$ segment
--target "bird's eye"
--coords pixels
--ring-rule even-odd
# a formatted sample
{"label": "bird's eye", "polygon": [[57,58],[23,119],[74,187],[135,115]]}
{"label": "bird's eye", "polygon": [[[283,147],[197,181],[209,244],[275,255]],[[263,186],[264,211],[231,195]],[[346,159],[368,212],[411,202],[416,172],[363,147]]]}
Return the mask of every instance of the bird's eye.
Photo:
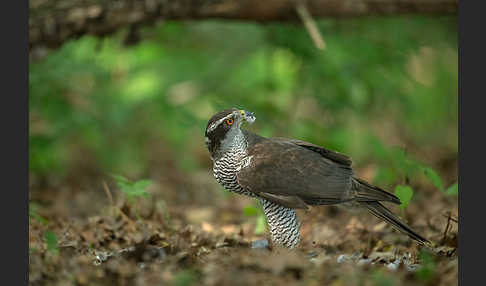
{"label": "bird's eye", "polygon": [[232,125],[233,124],[233,120],[234,119],[230,118],[226,120],[226,124],[228,125]]}

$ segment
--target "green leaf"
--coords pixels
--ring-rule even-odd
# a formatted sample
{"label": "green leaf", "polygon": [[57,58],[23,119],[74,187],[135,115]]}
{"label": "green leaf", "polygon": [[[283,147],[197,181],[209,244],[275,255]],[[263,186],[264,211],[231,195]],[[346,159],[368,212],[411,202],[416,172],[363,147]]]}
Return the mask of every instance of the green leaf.
{"label": "green leaf", "polygon": [[152,180],[141,180],[134,182],[129,181],[129,180],[122,176],[118,175],[112,175],[112,176],[115,180],[118,186],[124,194],[126,194],[129,199],[133,199],[134,198],[143,196],[144,197],[150,197],[150,195],[146,190],[146,188],[152,184]]}
{"label": "green leaf", "polygon": [[448,187],[446,191],[444,192],[448,195],[456,195],[457,197],[458,193],[458,183],[456,183]]}
{"label": "green leaf", "polygon": [[147,198],[150,197],[150,194],[144,190],[139,189],[135,189],[132,187],[128,189],[123,190],[125,191],[123,192],[128,196],[134,198],[139,197],[143,197]]}
{"label": "green leaf", "polygon": [[265,216],[263,212],[260,207],[254,206],[245,206],[243,210],[244,215],[250,217],[255,217],[256,215],[256,223],[254,233],[258,235],[264,233],[266,228],[266,221]]}
{"label": "green leaf", "polygon": [[257,219],[254,233],[258,235],[263,234],[265,232],[266,226],[265,216],[262,214],[257,217]]}
{"label": "green leaf", "polygon": [[396,187],[394,193],[401,201],[402,202],[400,206],[403,209],[405,209],[408,205],[413,195],[413,190],[410,186],[399,185],[397,186]]}
{"label": "green leaf", "polygon": [[42,217],[37,213],[38,205],[34,203],[29,203],[29,217],[30,219],[34,219],[45,225],[49,224],[48,223],[48,220]]}
{"label": "green leaf", "polygon": [[130,182],[129,180],[122,176],[121,175],[111,174],[111,175],[119,185],[121,184],[126,185],[124,184],[129,184]]}
{"label": "green leaf", "polygon": [[245,206],[243,210],[244,215],[247,216],[257,216],[259,213],[259,211],[257,207],[253,206]]}
{"label": "green leaf", "polygon": [[434,279],[437,273],[436,272],[436,263],[435,263],[433,255],[427,252],[428,251],[421,250],[420,254],[419,255],[420,263],[422,267],[415,272],[416,276],[421,280],[426,282]]}
{"label": "green leaf", "polygon": [[144,190],[151,185],[152,185],[152,181],[150,180],[140,180],[136,182],[135,181],[134,185],[133,185],[135,189],[142,189]]}
{"label": "green leaf", "polygon": [[441,178],[437,173],[436,171],[429,167],[424,167],[423,169],[424,173],[431,181],[440,191],[444,191],[443,183]]}
{"label": "green leaf", "polygon": [[59,253],[58,244],[58,239],[57,237],[52,231],[48,230],[45,232],[44,233],[44,240],[47,246],[47,250],[57,255]]}

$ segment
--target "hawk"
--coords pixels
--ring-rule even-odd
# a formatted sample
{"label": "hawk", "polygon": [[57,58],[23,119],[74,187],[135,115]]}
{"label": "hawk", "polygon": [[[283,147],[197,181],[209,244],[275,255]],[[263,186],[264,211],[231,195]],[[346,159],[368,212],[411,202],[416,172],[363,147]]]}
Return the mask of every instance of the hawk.
{"label": "hawk", "polygon": [[272,241],[289,248],[295,248],[300,240],[300,224],[297,218],[295,209],[308,209],[308,206],[345,204],[364,207],[374,215],[389,223],[398,230],[422,244],[429,242],[404,223],[386,207],[381,202],[401,203],[397,196],[354,176],[351,165],[352,161],[348,156],[305,141],[283,138],[266,138],[240,128],[244,120],[252,124],[256,119],[253,113],[234,108],[221,111],[213,115],[208,122],[205,133],[205,139],[213,164],[213,173],[215,178],[226,190],[256,198],[260,201],[266,216]]}

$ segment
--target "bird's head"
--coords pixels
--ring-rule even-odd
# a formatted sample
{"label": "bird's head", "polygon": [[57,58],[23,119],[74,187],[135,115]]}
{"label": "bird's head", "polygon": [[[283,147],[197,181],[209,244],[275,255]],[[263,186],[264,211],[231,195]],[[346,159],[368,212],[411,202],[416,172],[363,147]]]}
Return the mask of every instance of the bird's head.
{"label": "bird's head", "polygon": [[205,138],[206,144],[212,155],[222,146],[228,143],[231,143],[237,135],[241,134],[240,126],[245,121],[253,123],[256,119],[252,112],[250,112],[234,108],[221,111],[213,115],[208,122],[205,133]]}

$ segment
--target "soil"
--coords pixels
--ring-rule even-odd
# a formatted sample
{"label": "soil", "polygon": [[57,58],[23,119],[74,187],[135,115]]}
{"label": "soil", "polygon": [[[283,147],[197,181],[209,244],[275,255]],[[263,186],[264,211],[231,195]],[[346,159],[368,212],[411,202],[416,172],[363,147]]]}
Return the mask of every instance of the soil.
{"label": "soil", "polygon": [[[266,246],[269,238],[267,232],[256,234],[257,216],[244,216],[244,206],[258,205],[252,199],[227,193],[217,184],[208,169],[183,179],[175,177],[167,179],[163,176],[154,179],[148,190],[152,197],[129,202],[113,182],[105,186],[102,179],[96,178],[85,184],[67,181],[44,185],[33,181],[29,199],[37,204],[36,217],[31,217],[29,226],[30,242],[29,279],[31,285],[334,285],[457,285],[458,265],[457,252],[457,196],[448,196],[427,185],[414,185],[415,194],[407,209],[391,208],[406,220],[414,229],[433,242],[431,247],[423,247],[368,213],[353,213],[333,206],[314,207],[307,211],[299,211],[302,239],[298,249],[289,250],[273,245]],[[45,237],[50,231],[57,239],[53,246]]]}

